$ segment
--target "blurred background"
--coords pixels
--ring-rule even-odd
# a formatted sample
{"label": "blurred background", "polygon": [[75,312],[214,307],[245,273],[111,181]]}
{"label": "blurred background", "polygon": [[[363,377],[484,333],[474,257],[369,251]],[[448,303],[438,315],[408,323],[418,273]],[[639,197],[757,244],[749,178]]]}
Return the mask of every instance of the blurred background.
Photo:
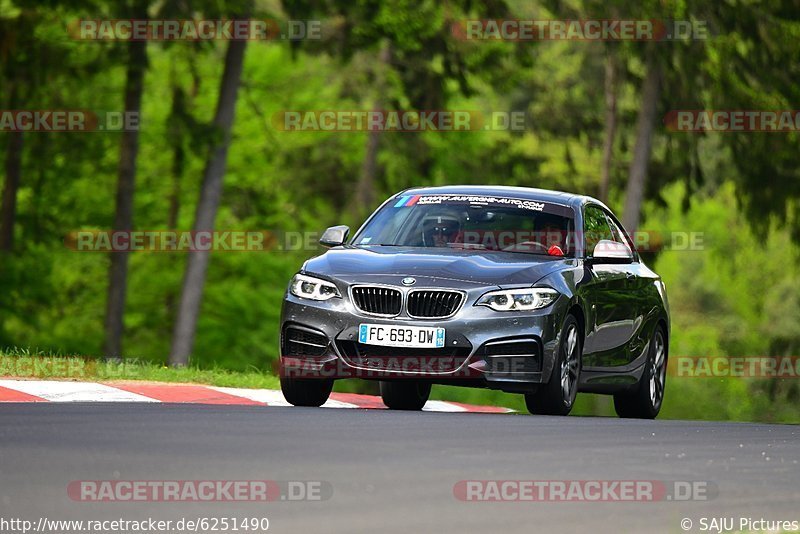
{"label": "blurred background", "polygon": [[[0,106],[5,110],[83,110],[138,113],[138,127],[112,132],[23,131],[5,122],[0,129],[3,177],[0,219],[0,344],[6,354],[80,355],[270,375],[276,371],[279,307],[288,281],[317,247],[286,247],[285,233],[320,232],[333,224],[356,226],[389,195],[413,185],[498,184],[547,188],[597,196],[623,217],[628,228],[651,236],[645,259],[665,279],[672,307],[672,356],[791,356],[800,353],[800,288],[797,281],[800,232],[799,125],[779,132],[679,131],[666,117],[677,110],[794,110],[800,95],[800,4],[794,2],[663,0],[628,1],[312,0],[193,1],[167,0],[0,0]],[[798,379],[670,378],[662,417],[798,421]],[[524,127],[468,131],[288,131],[278,119],[290,110],[464,110],[489,116],[498,112],[524,115]],[[280,238],[270,251],[79,253],[66,245],[70,232],[85,230],[189,230],[210,228],[267,232]],[[679,39],[630,40],[465,38],[465,20],[686,20],[704,31]],[[259,19],[273,21],[283,31],[295,20],[319,30],[313,35],[242,40],[85,38],[79,21],[120,19],[182,20]],[[437,397],[521,407],[521,399],[502,393],[438,388]],[[608,399],[583,394],[576,413],[611,414]],[[338,388],[370,392],[373,384],[342,384]]]}

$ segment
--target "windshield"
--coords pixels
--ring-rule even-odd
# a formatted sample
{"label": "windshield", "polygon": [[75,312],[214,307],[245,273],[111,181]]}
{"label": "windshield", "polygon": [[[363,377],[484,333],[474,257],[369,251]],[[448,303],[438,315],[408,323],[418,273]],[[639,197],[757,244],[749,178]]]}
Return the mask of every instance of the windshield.
{"label": "windshield", "polygon": [[562,205],[523,199],[466,195],[406,195],[392,200],[379,211],[353,240],[353,246],[400,246],[487,250],[558,256],[572,256],[575,248],[571,238],[573,226],[572,209]]}

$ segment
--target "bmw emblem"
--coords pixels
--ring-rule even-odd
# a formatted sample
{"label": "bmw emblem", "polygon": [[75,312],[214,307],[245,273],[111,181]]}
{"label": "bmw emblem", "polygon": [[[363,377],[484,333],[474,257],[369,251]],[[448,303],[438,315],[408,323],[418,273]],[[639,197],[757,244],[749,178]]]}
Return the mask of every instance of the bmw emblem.
{"label": "bmw emblem", "polygon": [[411,286],[415,284],[416,283],[416,279],[412,277],[406,277],[401,280],[401,283],[406,286]]}

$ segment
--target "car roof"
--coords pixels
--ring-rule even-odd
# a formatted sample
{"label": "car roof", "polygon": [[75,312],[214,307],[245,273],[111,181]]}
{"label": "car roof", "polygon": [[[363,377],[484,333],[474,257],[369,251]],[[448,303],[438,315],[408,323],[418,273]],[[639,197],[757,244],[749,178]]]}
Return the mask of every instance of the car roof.
{"label": "car roof", "polygon": [[540,201],[566,205],[579,208],[588,203],[595,203],[605,207],[603,203],[593,197],[558,191],[534,188],[496,185],[450,185],[446,186],[426,187],[415,187],[403,191],[397,195],[432,195],[439,194],[462,195],[482,195],[505,196],[519,199]]}

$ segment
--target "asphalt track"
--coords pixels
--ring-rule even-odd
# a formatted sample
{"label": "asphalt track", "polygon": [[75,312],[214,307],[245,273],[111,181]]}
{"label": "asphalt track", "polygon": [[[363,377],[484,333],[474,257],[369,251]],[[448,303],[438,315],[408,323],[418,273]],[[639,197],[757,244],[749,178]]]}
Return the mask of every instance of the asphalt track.
{"label": "asphalt track", "polygon": [[[104,403],[34,404],[0,404],[0,518],[55,519],[174,519],[198,517],[269,517],[271,532],[681,532],[684,517],[694,522],[690,532],[701,532],[701,517],[741,518],[800,521],[800,426],[677,421],[642,421],[608,418],[542,417],[507,414],[392,412],[384,410],[340,410],[282,407]],[[287,480],[326,481],[334,489],[330,499],[321,501],[254,503],[77,502],[69,498],[66,487],[73,480]],[[716,489],[708,500],[643,502],[465,502],[454,497],[454,487],[460,480],[614,480],[707,481]]]}

